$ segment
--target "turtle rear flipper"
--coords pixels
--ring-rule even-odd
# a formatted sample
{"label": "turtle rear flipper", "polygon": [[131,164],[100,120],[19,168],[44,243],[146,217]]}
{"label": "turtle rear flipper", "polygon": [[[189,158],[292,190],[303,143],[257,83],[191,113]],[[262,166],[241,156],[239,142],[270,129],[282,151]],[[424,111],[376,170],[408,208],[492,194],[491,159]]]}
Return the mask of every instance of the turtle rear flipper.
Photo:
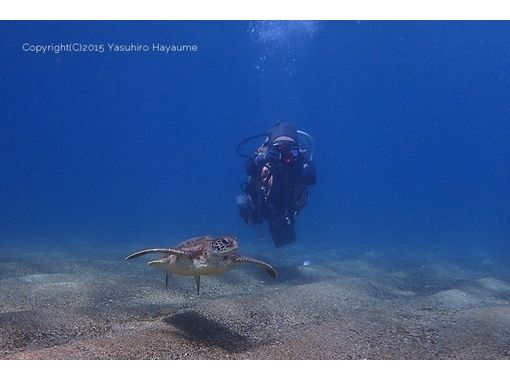
{"label": "turtle rear flipper", "polygon": [[197,291],[197,295],[199,295],[200,289],[200,277],[199,275],[195,275],[194,277],[196,284]]}
{"label": "turtle rear flipper", "polygon": [[252,257],[244,256],[235,256],[232,260],[234,261],[232,262],[243,263],[249,263],[257,265],[257,266],[265,271],[269,276],[274,277],[272,278],[277,277],[277,272],[274,267],[267,263],[263,261],[256,259]]}

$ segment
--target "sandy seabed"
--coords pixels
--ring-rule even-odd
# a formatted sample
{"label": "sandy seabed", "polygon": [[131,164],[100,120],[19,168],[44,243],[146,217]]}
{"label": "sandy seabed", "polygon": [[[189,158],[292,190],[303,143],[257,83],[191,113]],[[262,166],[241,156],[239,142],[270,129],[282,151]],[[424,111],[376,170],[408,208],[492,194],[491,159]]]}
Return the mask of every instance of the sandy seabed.
{"label": "sandy seabed", "polygon": [[0,253],[0,359],[510,359],[510,273],[488,257],[468,267],[455,265],[434,255],[403,256],[407,259],[395,260],[377,252],[350,254],[337,250],[324,251],[320,261],[304,267],[303,262],[289,257],[263,257],[278,269],[279,277],[273,280],[254,267],[244,266],[218,277],[203,277],[200,296],[195,295],[194,279],[186,277],[171,277],[169,290],[164,289],[164,274],[145,266],[145,260],[124,263],[122,253],[96,252],[94,257],[67,252],[35,251],[26,254],[4,248]]}

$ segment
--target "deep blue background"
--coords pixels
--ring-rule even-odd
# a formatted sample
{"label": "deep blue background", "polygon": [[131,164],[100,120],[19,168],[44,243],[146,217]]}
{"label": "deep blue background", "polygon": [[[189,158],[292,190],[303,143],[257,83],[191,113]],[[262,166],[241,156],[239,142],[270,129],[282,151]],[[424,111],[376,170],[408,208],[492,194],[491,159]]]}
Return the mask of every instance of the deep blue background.
{"label": "deep blue background", "polygon": [[[5,243],[26,242],[38,237],[58,241],[77,239],[127,242],[177,240],[205,233],[234,233],[254,242],[258,235],[238,217],[234,199],[244,178],[244,160],[235,155],[236,143],[248,136],[268,130],[276,120],[292,121],[315,137],[317,148],[315,153],[319,182],[312,190],[310,203],[298,220],[299,244],[356,245],[379,247],[451,247],[453,251],[486,250],[506,255],[510,241],[510,22],[335,22],[0,22],[0,238]],[[68,53],[38,55],[21,51],[22,43],[84,42],[89,43],[195,43],[200,52],[168,55],[153,53],[98,54]]]}

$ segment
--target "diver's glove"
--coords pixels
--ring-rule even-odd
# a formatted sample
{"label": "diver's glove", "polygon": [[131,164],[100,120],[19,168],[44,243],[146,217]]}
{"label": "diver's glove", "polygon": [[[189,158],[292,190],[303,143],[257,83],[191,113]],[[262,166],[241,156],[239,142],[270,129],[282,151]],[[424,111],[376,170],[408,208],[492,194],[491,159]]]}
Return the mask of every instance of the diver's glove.
{"label": "diver's glove", "polygon": [[264,165],[269,162],[273,162],[278,160],[280,156],[280,152],[279,151],[275,146],[272,146],[268,148],[268,149],[265,153],[261,153],[256,156],[255,159],[255,165],[260,166]]}

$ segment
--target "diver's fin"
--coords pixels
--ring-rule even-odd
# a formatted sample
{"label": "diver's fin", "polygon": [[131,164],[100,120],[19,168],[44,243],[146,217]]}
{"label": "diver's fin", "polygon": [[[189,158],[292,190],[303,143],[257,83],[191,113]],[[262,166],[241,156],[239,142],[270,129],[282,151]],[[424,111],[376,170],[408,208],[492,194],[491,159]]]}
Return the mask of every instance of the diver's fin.
{"label": "diver's fin", "polygon": [[197,295],[199,295],[200,287],[200,276],[198,275],[196,275],[194,276],[197,288]]}
{"label": "diver's fin", "polygon": [[277,272],[274,267],[267,263],[263,261],[247,256],[234,256],[232,261],[239,263],[249,263],[257,265],[257,266],[265,271],[269,276],[274,277],[272,278],[277,277]]}
{"label": "diver's fin", "polygon": [[258,227],[259,236],[259,240],[260,242],[264,242],[265,241],[265,237],[263,228],[262,224],[259,224]]}
{"label": "diver's fin", "polygon": [[165,277],[165,289],[168,290],[168,283],[170,275],[169,272],[164,273],[166,274]]}

